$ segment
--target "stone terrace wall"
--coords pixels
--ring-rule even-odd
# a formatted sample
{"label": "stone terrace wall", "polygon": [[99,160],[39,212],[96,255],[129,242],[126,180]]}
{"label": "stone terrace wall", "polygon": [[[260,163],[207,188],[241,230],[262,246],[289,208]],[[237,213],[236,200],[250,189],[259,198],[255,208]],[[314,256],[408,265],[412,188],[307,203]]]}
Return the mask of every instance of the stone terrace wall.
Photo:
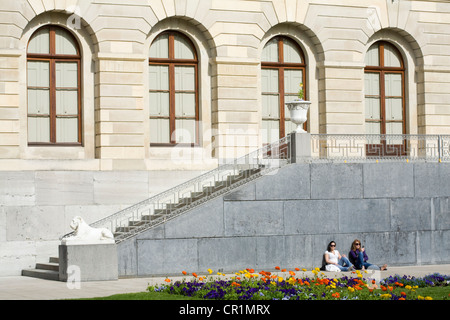
{"label": "stone terrace wall", "polygon": [[0,276],[20,275],[22,269],[34,268],[36,262],[48,262],[49,256],[58,256],[59,237],[70,232],[70,222],[74,216],[82,216],[88,224],[99,220],[129,206],[193,178],[199,175],[202,171],[31,171],[0,171]]}
{"label": "stone terrace wall", "polygon": [[450,164],[436,163],[406,163],[315,164],[293,164],[279,170],[276,174],[263,177],[225,196],[216,199],[180,217],[119,244],[119,273],[123,276],[163,275],[178,274],[183,270],[190,272],[205,272],[209,268],[226,271],[236,271],[246,267],[258,270],[271,270],[277,265],[288,268],[310,268],[320,266],[322,256],[329,241],[337,241],[337,248],[341,253],[348,254],[351,243],[357,237],[365,245],[370,261],[377,264],[402,265],[440,264],[450,262]]}

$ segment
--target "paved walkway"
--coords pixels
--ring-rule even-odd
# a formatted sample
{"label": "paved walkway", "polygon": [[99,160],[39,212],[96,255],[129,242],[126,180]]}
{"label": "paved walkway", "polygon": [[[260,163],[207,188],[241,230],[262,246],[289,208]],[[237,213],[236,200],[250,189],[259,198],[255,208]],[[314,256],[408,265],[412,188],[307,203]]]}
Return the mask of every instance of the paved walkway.
{"label": "paved walkway", "polygon": [[[0,277],[0,300],[44,300],[67,299],[87,298],[109,296],[114,294],[125,293],[144,292],[149,285],[153,285],[165,283],[165,278],[158,277],[121,279],[114,281],[99,281],[85,282],[81,283],[79,288],[70,288],[76,284],[49,280],[45,280],[22,276],[15,276],[11,277]],[[450,265],[428,265],[424,266],[389,267],[387,271],[380,272],[382,279],[391,275],[406,275],[418,277],[434,273],[450,275]],[[336,273],[325,272],[327,277],[337,277],[351,274],[347,272],[335,274]],[[311,271],[306,271],[304,276],[312,276]],[[169,277],[175,281],[184,277]],[[288,273],[279,275],[287,277]]]}

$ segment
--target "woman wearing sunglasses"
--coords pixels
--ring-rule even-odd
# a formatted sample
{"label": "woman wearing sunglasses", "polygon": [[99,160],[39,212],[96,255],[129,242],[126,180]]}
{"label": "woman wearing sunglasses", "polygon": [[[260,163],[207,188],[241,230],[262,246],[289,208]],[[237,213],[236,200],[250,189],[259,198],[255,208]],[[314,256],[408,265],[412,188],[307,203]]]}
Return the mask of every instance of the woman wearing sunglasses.
{"label": "woman wearing sunglasses", "polygon": [[324,255],[325,265],[325,271],[331,271],[338,272],[342,271],[355,270],[352,264],[349,260],[345,255],[341,256],[338,250],[336,250],[336,244],[333,240],[327,245],[327,250]]}
{"label": "woman wearing sunglasses", "polygon": [[365,251],[365,250],[364,246],[361,246],[361,242],[357,239],[355,239],[352,244],[349,254],[349,259],[356,269],[365,270],[365,269],[382,270],[387,270],[387,265],[385,264],[381,267],[375,265],[368,262],[368,257]]}

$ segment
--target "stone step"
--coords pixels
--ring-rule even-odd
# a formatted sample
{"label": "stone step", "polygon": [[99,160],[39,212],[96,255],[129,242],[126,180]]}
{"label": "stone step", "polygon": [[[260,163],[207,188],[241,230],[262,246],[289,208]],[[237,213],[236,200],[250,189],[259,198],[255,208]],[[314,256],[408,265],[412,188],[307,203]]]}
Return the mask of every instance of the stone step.
{"label": "stone step", "polygon": [[22,270],[22,276],[26,276],[31,277],[48,280],[52,280],[59,281],[59,271],[48,270],[38,269],[24,269],[26,270]]}
{"label": "stone step", "polygon": [[158,214],[148,215],[144,215],[141,217],[141,221],[146,222],[144,223],[148,223],[148,222],[156,219],[163,216],[163,214],[159,213]]}
{"label": "stone step", "polygon": [[22,270],[22,276],[26,276],[38,278],[42,279],[59,281],[59,258],[55,257],[50,257],[48,263],[36,263],[35,269],[28,269]]}
{"label": "stone step", "polygon": [[58,271],[59,273],[59,263],[37,263],[36,265],[36,269],[45,270]]}
{"label": "stone step", "polygon": [[50,263],[58,263],[59,265],[59,257],[50,257],[49,260]]}

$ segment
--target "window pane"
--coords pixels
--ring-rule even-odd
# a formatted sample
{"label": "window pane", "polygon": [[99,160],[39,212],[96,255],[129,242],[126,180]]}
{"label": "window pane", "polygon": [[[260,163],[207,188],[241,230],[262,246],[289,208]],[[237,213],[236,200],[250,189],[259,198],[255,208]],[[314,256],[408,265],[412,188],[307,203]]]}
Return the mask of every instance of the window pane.
{"label": "window pane", "polygon": [[77,47],[71,34],[67,31],[59,28],[55,30],[55,48],[56,54],[75,55],[77,54]]}
{"label": "window pane", "polygon": [[385,74],[385,95],[388,96],[392,96],[401,97],[402,95],[402,74],[397,73],[399,74]]}
{"label": "window pane", "polygon": [[169,36],[168,34],[165,34],[158,36],[152,44],[150,48],[149,56],[152,58],[168,58],[169,56]]}
{"label": "window pane", "polygon": [[30,61],[27,63],[28,69],[28,87],[50,87],[49,80],[49,62],[43,61]]}
{"label": "window pane", "polygon": [[278,42],[276,38],[275,38],[271,40],[265,45],[265,46],[262,53],[262,61],[267,62],[278,62]]}
{"label": "window pane", "polygon": [[50,99],[49,90],[47,89],[39,90],[41,89],[28,89],[28,114],[34,114],[49,115],[50,111]]}
{"label": "window pane", "polygon": [[403,120],[403,112],[402,99],[400,98],[389,98],[387,99],[386,100],[386,120]]}
{"label": "window pane", "polygon": [[28,117],[28,141],[32,143],[41,142],[50,142],[50,121],[48,117]]}
{"label": "window pane", "polygon": [[150,92],[149,96],[149,100],[150,116],[158,116],[169,117],[169,93],[167,92]]}
{"label": "window pane", "polygon": [[175,69],[175,90],[180,91],[194,91],[195,89],[195,67],[187,66],[176,66]]}
{"label": "window pane", "polygon": [[381,118],[380,95],[380,77],[378,73],[365,73],[365,110],[366,116],[365,114],[366,119],[373,119],[377,120]]}
{"label": "window pane", "polygon": [[270,93],[278,93],[278,70],[274,69],[262,69],[262,80],[261,78],[262,84],[262,92]]}
{"label": "window pane", "polygon": [[59,115],[77,115],[78,113],[78,91],[76,90],[56,90],[56,114]]}
{"label": "window pane", "polygon": [[56,62],[55,69],[56,67],[56,88],[78,88],[78,64],[75,62]]}
{"label": "window pane", "polygon": [[170,143],[170,124],[169,119],[150,119],[150,139],[151,143]]}
{"label": "window pane", "polygon": [[262,117],[265,119],[269,118],[274,119],[279,119],[279,95],[273,95],[263,94],[262,97]]}
{"label": "window pane", "polygon": [[149,68],[149,86],[150,90],[169,90],[169,67],[167,66],[150,65]]}
{"label": "window pane", "polygon": [[[293,94],[294,100],[297,96],[297,94],[300,89],[300,84],[303,83],[303,74],[302,70],[285,70],[284,76],[285,86],[285,94],[290,94],[288,93],[295,94],[294,96]],[[285,100],[288,101],[292,101],[290,100]]]}
{"label": "window pane", "polygon": [[78,119],[76,118],[57,118],[56,121],[56,133],[57,143],[73,143],[78,142]]}
{"label": "window pane", "polygon": [[301,55],[299,51],[297,46],[294,41],[286,38],[283,39],[283,44],[284,62],[291,63],[302,63]]}
{"label": "window pane", "polygon": [[175,141],[178,143],[195,143],[196,139],[195,120],[189,120],[183,119],[181,120],[176,120],[176,129],[174,133],[175,135]]}
{"label": "window pane", "polygon": [[178,59],[195,59],[194,49],[191,45],[191,44],[187,39],[186,37],[178,35],[174,35],[174,43],[175,49],[174,47],[175,53],[175,58]]}
{"label": "window pane", "polygon": [[269,120],[263,120],[262,123],[262,136],[263,144],[272,143],[279,140],[279,121]]}
{"label": "window pane", "polygon": [[394,46],[393,46],[389,44],[385,43],[384,48],[384,65],[388,67],[401,67],[401,57],[399,56],[397,51]]}
{"label": "window pane", "polygon": [[365,73],[365,95],[368,96],[379,96],[380,94],[380,78],[378,73],[373,73],[367,72],[369,73]]}
{"label": "window pane", "polygon": [[365,60],[365,64],[368,66],[379,66],[379,45],[378,43],[374,43],[369,49],[366,54]]}
{"label": "window pane", "polygon": [[196,113],[195,93],[177,93],[175,96],[175,100],[176,117],[195,117]]}
{"label": "window pane", "polygon": [[366,97],[365,100],[365,110],[366,116],[365,114],[366,119],[371,119],[378,120],[381,118],[380,105],[380,99],[375,97]]}
{"label": "window pane", "polygon": [[33,36],[29,43],[28,48],[28,53],[43,54],[49,54],[50,52],[50,44],[49,46],[50,40],[49,30],[48,28],[45,28],[38,30]]}

